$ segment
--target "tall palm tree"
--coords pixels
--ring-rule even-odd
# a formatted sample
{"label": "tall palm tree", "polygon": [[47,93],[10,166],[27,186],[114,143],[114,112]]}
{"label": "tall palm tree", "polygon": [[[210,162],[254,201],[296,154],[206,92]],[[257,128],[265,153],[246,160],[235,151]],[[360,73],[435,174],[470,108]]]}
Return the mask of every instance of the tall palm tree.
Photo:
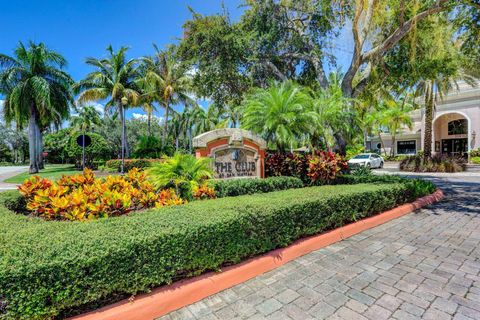
{"label": "tall palm tree", "polygon": [[172,51],[162,51],[154,44],[155,54],[151,57],[144,57],[142,60],[144,64],[142,74],[139,82],[147,94],[151,96],[151,100],[157,101],[162,106],[165,111],[164,130],[162,137],[162,141],[164,144],[168,135],[169,115],[172,110],[172,105],[179,103],[189,104],[194,101],[189,96],[191,88],[190,84],[191,80],[188,74],[188,70],[184,67],[176,60]]}
{"label": "tall palm tree", "polygon": [[434,112],[438,102],[443,100],[446,95],[453,90],[459,90],[459,86],[458,82],[462,80],[464,81],[473,87],[477,86],[475,77],[471,75],[459,66],[455,70],[450,69],[448,73],[440,71],[429,78],[423,78],[418,82],[416,90],[416,95],[423,95],[424,99],[425,114],[424,135],[424,147],[423,149],[425,157],[430,157],[432,153],[433,125]]}
{"label": "tall palm tree", "polygon": [[20,41],[12,56],[0,54],[0,92],[5,95],[4,117],[7,122],[15,122],[20,129],[28,122],[28,130],[30,161],[29,173],[36,173],[43,167],[42,150],[42,129],[53,122],[58,124],[69,116],[69,108],[73,100],[71,91],[72,79],[63,69],[67,63],[64,57],[58,53],[49,49],[42,43],[29,42],[27,47]]}
{"label": "tall palm tree", "polygon": [[248,96],[245,101],[244,115],[241,123],[243,128],[249,129],[262,136],[269,142],[274,143],[279,151],[284,151],[296,144],[298,139],[308,133],[312,131],[312,124],[316,119],[316,114],[310,110],[309,104],[311,103],[310,98],[307,94],[303,92],[302,88],[289,80],[279,84],[272,84],[268,89],[258,89]]}
{"label": "tall palm tree", "polygon": [[127,60],[126,53],[128,47],[121,47],[116,53],[113,49],[111,45],[106,48],[108,54],[107,58],[98,59],[96,58],[87,58],[86,63],[96,69],[85,77],[85,78],[74,85],[75,92],[79,93],[78,99],[80,103],[109,99],[105,106],[108,111],[112,108],[116,109],[120,117],[122,128],[122,173],[125,156],[129,155],[125,122],[125,109],[129,106],[135,106],[139,104],[140,95],[138,91],[138,87],[135,81],[138,75],[137,64],[139,60],[135,59]]}

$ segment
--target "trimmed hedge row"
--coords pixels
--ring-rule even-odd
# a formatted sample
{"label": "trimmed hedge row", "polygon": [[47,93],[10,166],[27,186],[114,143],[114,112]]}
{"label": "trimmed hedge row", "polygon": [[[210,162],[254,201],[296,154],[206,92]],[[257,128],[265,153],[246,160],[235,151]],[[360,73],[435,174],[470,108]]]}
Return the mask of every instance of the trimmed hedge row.
{"label": "trimmed hedge row", "polygon": [[[163,161],[160,159],[125,159],[124,162],[125,166],[124,170],[127,171],[131,170],[133,168],[143,169],[152,166],[152,164],[157,163]],[[121,168],[121,159],[111,159],[113,160],[108,160],[105,164],[106,168],[107,168],[113,171],[115,170],[119,172],[120,172]]]}
{"label": "trimmed hedge row", "polygon": [[263,193],[303,187],[304,185],[301,179],[294,177],[281,176],[277,177],[271,177],[263,179],[246,178],[244,179],[216,180],[211,180],[208,185],[214,188],[216,197],[220,198],[230,196],[235,196],[259,193]]}
{"label": "trimmed hedge row", "polygon": [[[185,277],[199,274],[208,270],[215,270],[228,263],[237,263],[243,259],[280,247],[286,246],[299,238],[325,231],[397,206],[418,196],[426,182],[405,181],[401,183],[309,187],[261,194],[193,202],[187,205],[150,210],[128,216],[88,222],[67,222],[45,221],[16,214],[0,206],[0,318],[15,319],[44,319],[57,316],[63,317],[77,310],[115,296],[136,294]],[[11,193],[0,195],[1,204],[7,199],[13,204]]]}

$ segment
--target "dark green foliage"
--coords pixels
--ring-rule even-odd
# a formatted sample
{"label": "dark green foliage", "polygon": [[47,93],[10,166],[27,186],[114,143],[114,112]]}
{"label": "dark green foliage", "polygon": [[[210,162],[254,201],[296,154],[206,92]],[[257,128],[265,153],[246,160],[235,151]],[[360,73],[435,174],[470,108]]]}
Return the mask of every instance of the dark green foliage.
{"label": "dark green foliage", "polygon": [[[0,304],[4,306],[0,318],[13,319],[46,319],[88,305],[119,295],[132,295],[192,275],[196,275],[208,270],[218,270],[223,264],[237,263],[244,259],[291,243],[296,239],[328,230],[391,208],[414,198],[418,193],[410,183],[367,184],[302,188],[262,194],[193,202],[187,205],[151,210],[122,217],[86,222],[50,222],[15,214],[0,205],[0,289]],[[1,203],[13,193],[5,193],[0,196]]]}
{"label": "dark green foliage", "polygon": [[27,212],[26,207],[26,201],[24,197],[19,193],[15,191],[16,192],[6,192],[2,195],[1,200],[1,204],[8,209],[15,212],[20,213],[25,213]]}
{"label": "dark green foliage", "polygon": [[[85,148],[85,155],[86,167],[93,168],[94,161],[105,160],[109,159],[111,156],[110,152],[109,147],[105,139],[100,135],[96,133],[88,132],[90,133],[85,133],[90,136],[92,141],[91,145]],[[79,146],[76,141],[77,137],[82,133],[78,133],[70,136],[66,149],[68,156],[74,159],[77,167],[81,168],[82,158],[82,147]]]}
{"label": "dark green foliage", "polygon": [[361,176],[363,177],[368,176],[372,176],[373,174],[370,167],[366,166],[358,166],[358,167],[351,171],[351,174],[355,176]]}
{"label": "dark green foliage", "polygon": [[154,136],[150,136],[140,136],[137,144],[134,151],[133,156],[136,158],[160,158],[162,154],[162,145],[161,140]]}
{"label": "dark green foliage", "polygon": [[216,197],[220,198],[230,196],[236,196],[249,194],[262,193],[304,187],[303,183],[301,179],[294,177],[281,176],[277,177],[271,177],[264,179],[254,179],[250,178],[244,179],[218,180],[213,180],[208,183],[214,188]]}

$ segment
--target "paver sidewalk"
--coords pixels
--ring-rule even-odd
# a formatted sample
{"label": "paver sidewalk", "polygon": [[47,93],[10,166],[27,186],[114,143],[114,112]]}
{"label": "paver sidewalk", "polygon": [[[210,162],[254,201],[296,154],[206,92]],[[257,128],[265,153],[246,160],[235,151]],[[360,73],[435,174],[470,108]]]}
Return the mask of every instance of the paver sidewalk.
{"label": "paver sidewalk", "polygon": [[357,235],[343,241],[306,255],[279,268],[167,315],[159,319],[361,319],[480,319],[480,179],[476,177],[435,179],[446,192],[445,200],[426,209],[413,213]]}
{"label": "paver sidewalk", "polygon": [[28,166],[6,166],[4,167],[0,167],[0,192],[8,190],[12,190],[17,188],[17,184],[7,183],[3,181],[18,174],[28,170]]}

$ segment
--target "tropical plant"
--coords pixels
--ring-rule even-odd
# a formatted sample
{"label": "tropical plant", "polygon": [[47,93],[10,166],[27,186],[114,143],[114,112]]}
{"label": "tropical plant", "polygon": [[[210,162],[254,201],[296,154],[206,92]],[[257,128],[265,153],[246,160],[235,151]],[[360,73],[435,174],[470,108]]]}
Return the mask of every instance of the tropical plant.
{"label": "tropical plant", "polygon": [[173,51],[162,51],[154,44],[155,53],[153,57],[146,57],[142,58],[143,65],[141,74],[137,81],[143,89],[145,97],[149,101],[156,101],[165,109],[164,124],[164,131],[162,137],[162,141],[164,144],[168,134],[169,114],[172,109],[172,105],[180,103],[189,104],[193,102],[189,95],[190,91],[190,80],[186,68],[175,59]]}
{"label": "tropical plant", "polygon": [[108,110],[115,108],[119,115],[122,127],[122,137],[121,141],[122,147],[122,159],[129,155],[125,122],[125,109],[129,106],[135,106],[139,104],[140,95],[135,80],[137,76],[137,60],[133,59],[127,60],[126,55],[127,47],[121,47],[116,53],[113,49],[111,45],[106,48],[109,57],[100,59],[94,58],[87,58],[85,62],[96,70],[88,74],[85,78],[74,85],[75,92],[79,93],[78,100],[81,103],[109,99],[104,107]]}
{"label": "tropical plant", "polygon": [[161,141],[157,137],[149,135],[144,136],[140,136],[138,142],[136,146],[133,154],[135,158],[160,158],[163,150]]}
{"label": "tropical plant", "polygon": [[308,171],[307,175],[311,180],[311,184],[327,184],[333,182],[341,172],[342,170],[346,170],[348,166],[341,156],[330,151],[318,151],[313,154],[307,157],[308,161]]}
{"label": "tropical plant", "polygon": [[455,157],[437,154],[430,157],[426,157],[422,155],[409,156],[400,162],[400,170],[404,171],[419,172],[460,172],[466,170],[466,160],[461,157]]}
{"label": "tropical plant", "polygon": [[157,208],[165,206],[183,204],[182,200],[170,189],[163,190],[156,192],[152,184],[147,181],[145,173],[134,169],[130,170],[125,176],[108,176],[104,179],[96,179],[94,173],[86,168],[82,174],[70,176],[63,176],[58,182],[54,182],[34,176],[24,182],[19,188],[20,193],[24,196],[27,202],[27,210],[32,214],[48,220],[89,220],[127,214],[132,211],[155,207]]}
{"label": "tropical plant", "polygon": [[392,144],[392,148],[390,150],[390,156],[394,156],[395,152],[396,142],[396,136],[402,129],[406,127],[411,130],[413,129],[413,123],[410,112],[413,110],[413,106],[405,101],[409,98],[405,95],[401,101],[390,100],[390,104],[385,110],[383,115],[385,124],[387,126],[392,138],[391,140]]}
{"label": "tropical plant", "polygon": [[304,139],[305,135],[312,131],[312,123],[316,122],[317,114],[309,109],[310,97],[304,91],[302,87],[290,81],[286,81],[279,84],[272,83],[268,89],[257,89],[247,97],[244,103],[244,115],[241,124],[243,128],[251,130],[260,135],[270,143],[274,144],[279,151],[284,151],[297,145],[297,141]]}
{"label": "tropical plant", "polygon": [[155,164],[147,170],[148,175],[153,183],[157,188],[174,187],[179,195],[185,199],[192,199],[192,189],[201,184],[208,179],[213,178],[213,171],[210,158],[197,158],[193,155],[176,153],[173,157],[165,158],[163,162]]}
{"label": "tropical plant", "polygon": [[67,63],[64,57],[58,53],[49,49],[42,43],[29,42],[27,47],[21,41],[16,48],[13,56],[0,54],[0,92],[5,96],[4,113],[5,120],[9,123],[14,121],[20,129],[28,122],[28,131],[30,162],[29,173],[37,173],[43,166],[42,153],[43,149],[42,142],[42,129],[52,123],[59,124],[69,116],[69,108],[73,100],[71,92],[72,79],[63,69]]}
{"label": "tropical plant", "polygon": [[338,151],[346,150],[347,143],[353,140],[348,137],[355,137],[360,128],[357,120],[357,115],[353,105],[354,100],[343,95],[341,85],[341,76],[337,73],[331,73],[329,77],[329,85],[325,88],[321,88],[313,94],[312,106],[313,110],[317,115],[315,124],[309,138],[309,143],[312,147],[317,148],[323,146],[330,150],[334,147]]}

